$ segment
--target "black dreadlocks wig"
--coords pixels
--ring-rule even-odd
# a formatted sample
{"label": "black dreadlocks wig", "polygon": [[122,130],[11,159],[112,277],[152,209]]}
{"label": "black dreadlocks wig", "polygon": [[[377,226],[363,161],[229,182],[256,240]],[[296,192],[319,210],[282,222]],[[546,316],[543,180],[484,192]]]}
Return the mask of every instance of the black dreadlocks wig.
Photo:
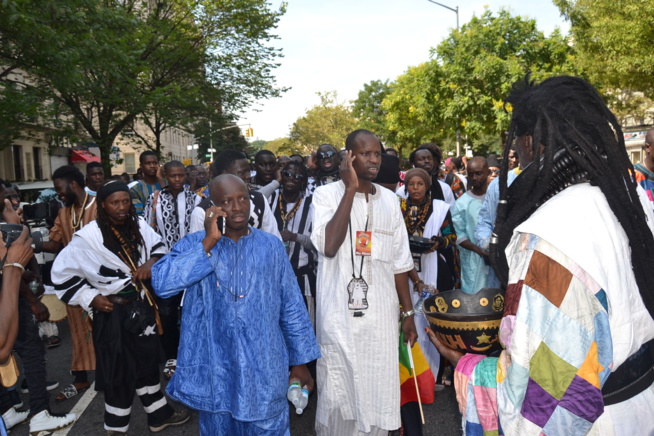
{"label": "black dreadlocks wig", "polygon": [[[626,153],[623,134],[617,120],[591,85],[581,78],[562,76],[548,79],[537,85],[528,78],[515,84],[506,102],[513,105],[513,113],[507,143],[504,148],[500,184],[500,200],[493,237],[491,241],[491,261],[499,278],[505,286],[508,280],[508,266],[504,251],[516,227],[532,215],[543,203],[568,186],[586,182],[601,189],[612,211],[626,233],[631,250],[631,263],[642,298],[650,314],[654,316],[654,276],[650,269],[654,262],[654,238],[648,226],[646,216],[638,196],[632,165]],[[533,161],[518,177],[507,189],[508,156],[511,146],[518,137],[532,135]]]}

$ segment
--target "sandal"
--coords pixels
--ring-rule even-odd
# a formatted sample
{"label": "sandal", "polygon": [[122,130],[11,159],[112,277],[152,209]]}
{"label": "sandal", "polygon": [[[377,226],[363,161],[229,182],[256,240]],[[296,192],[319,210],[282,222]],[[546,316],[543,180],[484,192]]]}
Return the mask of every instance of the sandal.
{"label": "sandal", "polygon": [[57,401],[64,401],[69,399],[87,390],[90,386],[90,382],[86,382],[82,383],[77,383],[76,387],[75,383],[71,384],[62,390],[55,399]]}
{"label": "sandal", "polygon": [[61,345],[61,341],[59,337],[57,336],[50,336],[45,339],[44,342],[48,349],[49,348],[53,348],[57,347]]}
{"label": "sandal", "polygon": [[176,363],[177,363],[176,359],[168,359],[166,363],[164,368],[163,373],[166,378],[166,379],[170,380],[174,374],[176,369]]}

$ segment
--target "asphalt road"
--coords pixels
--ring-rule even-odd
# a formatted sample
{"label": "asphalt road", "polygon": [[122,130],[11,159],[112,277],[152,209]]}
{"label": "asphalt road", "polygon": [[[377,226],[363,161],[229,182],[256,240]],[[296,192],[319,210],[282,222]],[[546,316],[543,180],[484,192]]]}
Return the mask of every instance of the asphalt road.
{"label": "asphalt road", "polygon": [[[51,392],[51,404],[53,412],[58,413],[76,412],[79,420],[70,428],[54,433],[54,436],[75,436],[104,435],[103,422],[104,401],[102,393],[90,390],[62,403],[55,402],[56,394],[73,380],[69,373],[71,346],[67,320],[58,324],[62,346],[47,350],[47,362],[48,380],[55,380],[59,382],[59,387]],[[426,423],[423,428],[423,436],[461,436],[461,416],[457,407],[453,387],[447,387],[437,393],[435,403],[427,405],[423,405]],[[308,407],[302,415],[298,415],[289,407],[291,418],[291,435],[296,436],[306,436],[315,435],[314,424],[317,395],[312,395]],[[147,426],[146,416],[137,397],[135,395],[128,435],[146,435],[151,434]],[[198,414],[193,412],[190,422],[182,426],[169,428],[159,433],[163,436],[181,435],[198,435]],[[30,426],[26,423],[15,427],[10,432],[10,436],[28,436]],[[28,394],[21,394],[25,408],[29,407]],[[162,375],[162,385],[166,384]],[[182,406],[176,404],[172,405],[177,408]]]}

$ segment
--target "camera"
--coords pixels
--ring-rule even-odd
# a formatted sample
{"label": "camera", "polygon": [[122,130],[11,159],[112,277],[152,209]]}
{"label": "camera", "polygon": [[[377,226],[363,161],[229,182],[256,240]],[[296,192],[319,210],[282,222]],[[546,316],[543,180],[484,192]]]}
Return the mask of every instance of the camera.
{"label": "camera", "polygon": [[22,207],[25,220],[34,221],[40,221],[50,217],[51,215],[51,207],[49,203],[45,202],[40,203],[26,204]]}
{"label": "camera", "polygon": [[[0,224],[0,232],[2,233],[2,237],[5,243],[5,247],[9,248],[14,241],[18,239],[21,234],[23,230],[23,226],[16,224],[6,224],[2,223],[4,224]],[[33,248],[35,253],[39,253],[43,251],[43,236],[41,232],[37,231],[31,233],[30,236],[33,241]]]}

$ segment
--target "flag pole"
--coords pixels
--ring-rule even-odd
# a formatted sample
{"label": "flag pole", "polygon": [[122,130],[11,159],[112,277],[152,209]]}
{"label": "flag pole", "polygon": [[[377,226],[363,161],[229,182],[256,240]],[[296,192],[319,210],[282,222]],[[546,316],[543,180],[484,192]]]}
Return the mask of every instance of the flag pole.
{"label": "flag pole", "polygon": [[421,402],[420,394],[417,381],[416,372],[414,367],[414,363],[411,349],[411,345],[410,340],[407,344],[411,371],[412,371],[417,395],[421,417],[422,423],[424,426],[425,422],[424,414]]}

